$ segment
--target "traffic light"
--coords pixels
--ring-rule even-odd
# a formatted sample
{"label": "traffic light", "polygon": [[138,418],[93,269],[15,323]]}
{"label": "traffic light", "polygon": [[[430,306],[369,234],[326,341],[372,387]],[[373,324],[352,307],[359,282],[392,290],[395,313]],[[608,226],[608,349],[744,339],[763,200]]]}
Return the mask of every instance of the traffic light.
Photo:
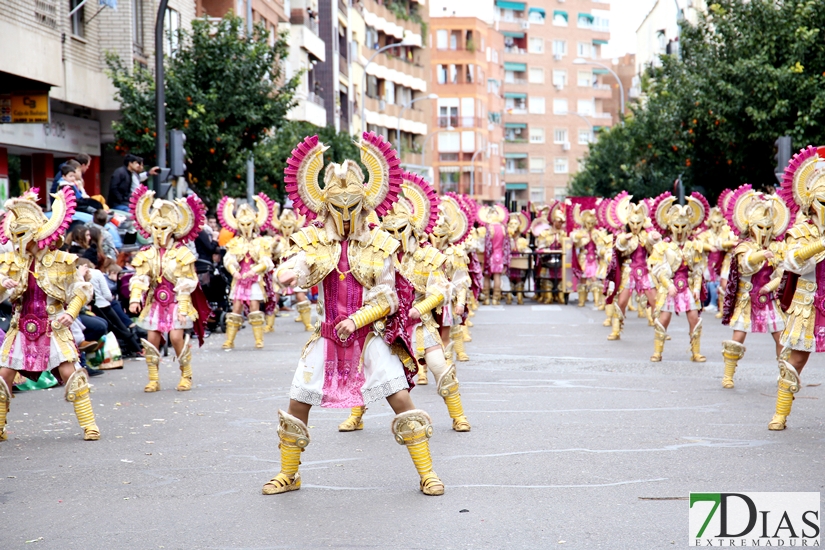
{"label": "traffic light", "polygon": [[183,131],[173,129],[170,131],[169,142],[169,153],[171,176],[175,177],[179,177],[183,176],[186,170],[186,165],[185,160],[186,156],[184,146],[186,137]]}
{"label": "traffic light", "polygon": [[784,172],[790,161],[791,157],[791,136],[781,136],[775,142],[776,152],[774,156],[776,161],[775,173],[778,183],[782,182]]}

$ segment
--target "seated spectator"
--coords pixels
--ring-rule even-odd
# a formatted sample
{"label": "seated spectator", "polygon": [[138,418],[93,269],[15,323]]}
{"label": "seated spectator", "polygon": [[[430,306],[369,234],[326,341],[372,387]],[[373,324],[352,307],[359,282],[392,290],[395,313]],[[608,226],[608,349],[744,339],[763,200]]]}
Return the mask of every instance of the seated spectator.
{"label": "seated spectator", "polygon": [[[135,322],[126,314],[122,306],[122,302],[125,296],[121,295],[120,275],[122,272],[122,268],[114,262],[107,262],[104,269],[107,279],[107,283],[114,298],[111,302],[111,306],[113,310],[121,319],[126,327],[133,331],[136,326]],[[127,295],[124,299],[128,302],[129,296]]]}
{"label": "seated spectator", "polygon": [[82,256],[89,247],[90,241],[90,229],[86,226],[81,224],[74,227],[74,228],[68,236],[65,244],[68,248],[68,252],[81,256]]}
{"label": "seated spectator", "polygon": [[[99,209],[94,213],[93,220],[89,227],[96,227],[102,232],[102,251],[105,256],[115,261],[118,253],[111,233],[108,229],[109,222],[108,221],[108,213],[103,209]],[[117,234],[116,227],[114,233]]]}
{"label": "seated spectator", "polygon": [[91,158],[88,154],[80,153],[72,160],[67,161],[58,166],[57,172],[57,176],[53,181],[49,192],[52,194],[56,193],[63,178],[62,171],[62,167],[71,162],[75,163],[79,166],[81,173],[81,178],[83,177],[91,165]]}
{"label": "seated spectator", "polygon": [[133,332],[126,326],[112,308],[114,298],[107,283],[107,278],[102,272],[95,268],[90,260],[82,258],[77,261],[78,266],[85,266],[89,269],[85,279],[92,284],[94,291],[94,300],[92,310],[95,314],[107,320],[110,328],[121,343],[124,353],[133,357],[138,356],[143,356],[143,349]]}
{"label": "seated spectator", "polygon": [[91,261],[96,269],[101,267],[106,257],[103,253],[103,231],[96,226],[94,226],[88,229],[90,237],[88,248],[83,253],[82,257]]}
{"label": "seated spectator", "polygon": [[75,160],[71,160],[61,166],[61,172],[63,176],[59,184],[60,187],[70,187],[74,192],[77,204],[77,211],[84,212],[90,214],[99,209],[103,208],[101,203],[93,199],[89,198],[84,189],[81,169],[79,164]]}

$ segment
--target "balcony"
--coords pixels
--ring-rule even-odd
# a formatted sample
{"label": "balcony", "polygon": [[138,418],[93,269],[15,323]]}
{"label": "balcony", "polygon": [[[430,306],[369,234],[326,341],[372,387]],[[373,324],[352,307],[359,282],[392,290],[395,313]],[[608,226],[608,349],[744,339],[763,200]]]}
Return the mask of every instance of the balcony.
{"label": "balcony", "polygon": [[338,8],[344,16],[347,16],[348,12],[349,4],[348,0],[338,0]]}
{"label": "balcony", "polygon": [[[364,18],[369,26],[372,21],[372,17],[368,16],[366,12],[385,20],[386,21],[402,27],[404,31],[408,31],[416,35],[422,36],[422,31],[421,24],[410,20],[405,20],[398,17],[384,5],[380,4],[375,0],[359,0],[364,10]],[[376,30],[383,30],[376,27]]]}
{"label": "balcony", "polygon": [[530,171],[526,168],[520,167],[508,167],[504,170],[506,174],[526,174]]}
{"label": "balcony", "polygon": [[325,107],[324,98],[319,95],[312,92],[307,93],[307,100],[323,108]]}
{"label": "balcony", "polygon": [[504,49],[504,53],[508,54],[519,55],[525,55],[527,54],[527,50],[523,48],[520,48],[516,46],[505,46]]}
{"label": "balcony", "polygon": [[440,116],[437,119],[437,126],[440,128],[446,128],[450,127],[457,128],[485,128],[487,124],[486,120],[479,117]]}
{"label": "balcony", "polygon": [[612,86],[605,84],[596,84],[593,86],[594,98],[599,99],[607,99],[612,98]]}
{"label": "balcony", "polygon": [[347,59],[343,56],[339,54],[339,73],[347,78],[349,75],[348,71],[349,65]]}
{"label": "balcony", "polygon": [[296,106],[288,113],[287,118],[291,120],[304,121],[308,122],[316,126],[326,126],[327,122],[323,99],[310,91],[305,98],[298,97]]}
{"label": "balcony", "polygon": [[320,39],[317,33],[313,31],[311,26],[306,23],[312,21],[317,30],[317,20],[306,18],[303,23],[297,24],[291,24],[291,32],[292,38],[297,46],[305,50],[321,62],[325,61],[325,45],[324,41]]}
{"label": "balcony", "polygon": [[594,113],[590,115],[592,118],[601,119],[612,119],[613,115],[610,113],[599,112],[601,113]]}

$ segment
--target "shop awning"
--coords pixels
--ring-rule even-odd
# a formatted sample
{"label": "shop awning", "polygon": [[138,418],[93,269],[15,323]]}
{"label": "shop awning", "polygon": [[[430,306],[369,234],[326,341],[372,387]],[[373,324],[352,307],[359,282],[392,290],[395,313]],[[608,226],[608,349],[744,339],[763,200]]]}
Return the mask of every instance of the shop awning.
{"label": "shop awning", "polygon": [[516,31],[502,31],[502,35],[506,37],[519,38],[524,38],[525,34],[524,32]]}
{"label": "shop awning", "polygon": [[563,17],[567,22],[568,20],[568,15],[566,11],[560,10],[554,10],[553,14],[554,18],[558,16],[559,16]]}
{"label": "shop awning", "polygon": [[506,0],[496,0],[495,5],[501,9],[508,9],[516,11],[524,11],[526,6],[525,2],[518,2]]}
{"label": "shop awning", "polygon": [[588,13],[579,13],[578,16],[579,19],[586,19],[591,23],[595,22],[594,21],[594,16]]}
{"label": "shop awning", "polygon": [[593,69],[592,72],[593,74],[604,75],[609,74],[609,71],[605,69],[601,69],[597,68],[595,69]]}
{"label": "shop awning", "polygon": [[507,99],[525,99],[527,98],[527,94],[525,93],[507,92],[504,93],[504,98]]}
{"label": "shop awning", "polygon": [[511,123],[507,122],[509,123],[505,123],[505,128],[509,128],[522,129],[528,128],[526,123]]}
{"label": "shop awning", "polygon": [[456,173],[460,171],[460,167],[456,166],[441,166],[437,168],[440,173]]}
{"label": "shop awning", "polygon": [[592,42],[593,44],[598,45],[607,45],[608,43],[608,41],[607,40],[599,39],[593,39]]}
{"label": "shop awning", "polygon": [[529,13],[533,13],[534,12],[539,13],[543,16],[541,17],[546,17],[546,13],[544,9],[535,7],[530,7],[529,9]]}
{"label": "shop awning", "polygon": [[504,67],[505,71],[526,72],[527,68],[526,63],[509,62],[505,62]]}
{"label": "shop awning", "polygon": [[506,183],[506,190],[527,190],[529,184],[525,183]]}
{"label": "shop awning", "polygon": [[505,159],[525,159],[528,157],[528,153],[505,153],[504,156]]}

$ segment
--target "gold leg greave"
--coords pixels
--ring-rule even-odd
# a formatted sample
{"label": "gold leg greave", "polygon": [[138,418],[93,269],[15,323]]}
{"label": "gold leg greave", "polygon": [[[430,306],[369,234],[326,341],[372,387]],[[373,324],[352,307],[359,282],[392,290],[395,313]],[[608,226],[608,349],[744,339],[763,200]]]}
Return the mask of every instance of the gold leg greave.
{"label": "gold leg greave", "polygon": [[226,339],[222,347],[226,350],[233,349],[234,347],[234,341],[239,330],[242,324],[243,319],[240,314],[231,313],[227,313],[225,322],[226,326]]}
{"label": "gold leg greave", "polygon": [[427,366],[419,364],[418,368],[418,372],[417,385],[428,385]]}
{"label": "gold leg greave", "polygon": [[266,316],[266,321],[264,331],[264,333],[270,333],[274,332],[274,327],[276,316],[274,313]]}
{"label": "gold leg greave", "polygon": [[605,319],[603,322],[603,326],[608,327],[612,326],[613,314],[613,305],[608,305],[605,309]]}
{"label": "gold leg greave", "polygon": [[729,339],[722,342],[722,353],[724,364],[724,374],[722,384],[723,388],[734,388],[734,382],[733,378],[739,361],[744,355],[747,348],[742,344]]}
{"label": "gold leg greave", "polygon": [[651,362],[660,362],[662,359],[664,344],[667,337],[667,332],[663,325],[658,320],[654,320],[654,354],[650,357]]}
{"label": "gold leg greave", "polygon": [[144,388],[144,392],[155,392],[160,391],[159,376],[160,353],[158,349],[146,339],[140,339],[145,353],[145,360],[147,365],[149,382]]}
{"label": "gold leg greave", "polygon": [[428,443],[432,433],[432,427],[431,420],[428,414],[421,410],[416,409],[397,414],[391,423],[392,431],[397,442],[402,445],[406,446],[420,477],[420,489],[426,495],[442,495],[444,491],[444,485],[432,468],[432,461]]}
{"label": "gold leg greave", "polygon": [[604,295],[600,283],[596,283],[592,288],[594,299],[594,303],[598,311],[599,310],[604,310],[606,306],[604,299]]}
{"label": "gold leg greave", "polygon": [[310,442],[308,428],[301,420],[279,409],[279,425],[278,432],[280,440],[279,447],[281,455],[281,470],[277,475],[264,485],[262,493],[266,495],[284,493],[300,489],[301,481],[298,471],[300,463],[300,455]]}
{"label": "gold leg greave", "polygon": [[7,420],[7,415],[10,409],[10,401],[12,398],[12,393],[8,387],[4,379],[0,378],[0,441],[5,441],[7,438],[6,430]]}
{"label": "gold leg greave", "polygon": [[500,289],[494,289],[493,294],[492,305],[500,305],[501,302],[502,292]]}
{"label": "gold leg greave", "polygon": [[264,332],[265,316],[262,311],[256,311],[250,313],[248,317],[252,330],[255,342],[255,348],[260,349],[264,347],[264,338],[263,336]]}
{"label": "gold leg greave", "polygon": [[87,374],[82,368],[74,372],[66,382],[65,399],[72,403],[80,426],[84,431],[84,440],[100,440],[100,430],[96,424],[91,402],[90,397],[90,391]]}
{"label": "gold leg greave", "polygon": [[311,321],[311,309],[312,305],[308,300],[297,303],[296,307],[299,313],[300,318],[303,323],[305,327],[305,330],[310,332],[315,331]]}
{"label": "gold leg greave", "polygon": [[192,354],[190,342],[190,336],[187,334],[184,341],[183,347],[179,356],[177,357],[181,374],[181,378],[176,388],[179,391],[189,391],[192,387],[192,377],[191,364]]}
{"label": "gold leg greave", "polygon": [[690,341],[691,361],[696,362],[706,362],[706,357],[700,354],[700,350],[702,327],[702,320],[701,317],[690,335]]}
{"label": "gold leg greave", "polygon": [[472,337],[469,330],[469,327],[465,324],[466,325],[462,325],[462,332],[463,338],[465,342],[470,342],[472,341]]}
{"label": "gold leg greave", "polygon": [[777,395],[775,413],[769,425],[769,430],[779,431],[785,429],[786,425],[786,419],[790,414],[794,398],[794,394],[798,392],[800,388],[799,376],[795,368],[787,361],[779,359],[779,368],[780,371],[777,383]]}
{"label": "gold leg greave", "polygon": [[454,350],[458,361],[463,362],[469,361],[469,357],[465,351],[463,333],[460,326],[453,326],[450,333],[451,340],[454,346]]}
{"label": "gold leg greave", "polygon": [[363,429],[364,425],[362,419],[364,413],[367,408],[363,406],[351,408],[350,416],[338,426],[338,432],[349,432]]}
{"label": "gold leg greave", "polygon": [[513,292],[512,291],[507,291],[505,295],[505,303],[508,305],[512,305]]}
{"label": "gold leg greave", "polygon": [[452,429],[458,432],[468,432],[472,429],[464,413],[459,390],[459,384],[457,378],[455,366],[450,366],[437,383],[437,390],[444,400],[448,410],[449,415],[452,420]]}
{"label": "gold leg greave", "polygon": [[584,307],[587,297],[587,289],[586,284],[580,283],[578,287],[578,307]]}
{"label": "gold leg greave", "polygon": [[607,339],[610,340],[619,340],[623,329],[624,320],[624,316],[621,311],[620,306],[613,304],[611,305],[612,313],[612,330],[610,334]]}

